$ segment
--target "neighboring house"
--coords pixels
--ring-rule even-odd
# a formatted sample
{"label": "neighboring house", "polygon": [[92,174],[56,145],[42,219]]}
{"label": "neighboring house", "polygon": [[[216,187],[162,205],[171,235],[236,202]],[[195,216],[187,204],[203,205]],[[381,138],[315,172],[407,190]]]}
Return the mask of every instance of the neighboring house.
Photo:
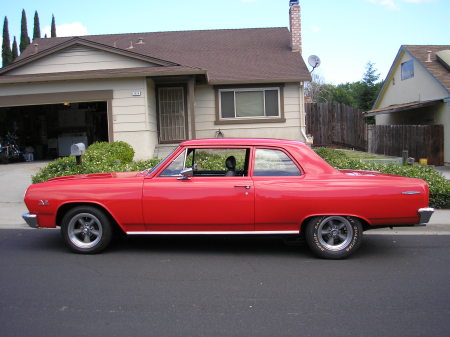
{"label": "neighboring house", "polygon": [[186,31],[84,36],[36,39],[12,65],[0,69],[0,134],[15,130],[23,145],[35,146],[37,157],[69,155],[70,143],[84,142],[124,140],[134,147],[137,159],[146,159],[156,155],[162,156],[179,142],[188,139],[221,137],[266,137],[305,140],[304,82],[312,79],[301,55],[300,9],[297,1],[290,1],[290,29],[274,28]]}
{"label": "neighboring house", "polygon": [[433,45],[405,45],[400,48],[372,110],[367,112],[365,116],[376,116],[376,125],[443,125],[444,131],[444,163],[450,163],[450,45],[441,46]]}

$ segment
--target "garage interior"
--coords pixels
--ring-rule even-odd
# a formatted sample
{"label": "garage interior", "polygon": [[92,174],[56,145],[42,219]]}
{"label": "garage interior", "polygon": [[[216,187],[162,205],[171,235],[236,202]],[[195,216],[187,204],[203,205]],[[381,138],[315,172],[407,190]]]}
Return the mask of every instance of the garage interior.
{"label": "garage interior", "polygon": [[70,155],[70,146],[75,143],[84,143],[86,147],[95,142],[108,141],[108,128],[107,105],[106,100],[96,102],[85,102],[22,106],[6,107],[0,107],[0,135],[4,138],[9,133],[16,134],[16,142],[22,151],[27,147],[31,146],[34,151],[34,160],[52,159]]}

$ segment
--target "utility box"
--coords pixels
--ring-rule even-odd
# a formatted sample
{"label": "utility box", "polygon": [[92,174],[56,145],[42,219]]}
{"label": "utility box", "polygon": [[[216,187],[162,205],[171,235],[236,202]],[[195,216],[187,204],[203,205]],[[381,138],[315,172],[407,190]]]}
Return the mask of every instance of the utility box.
{"label": "utility box", "polygon": [[86,144],[82,143],[71,144],[71,153],[69,153],[73,156],[80,156],[84,154],[85,152],[85,145]]}

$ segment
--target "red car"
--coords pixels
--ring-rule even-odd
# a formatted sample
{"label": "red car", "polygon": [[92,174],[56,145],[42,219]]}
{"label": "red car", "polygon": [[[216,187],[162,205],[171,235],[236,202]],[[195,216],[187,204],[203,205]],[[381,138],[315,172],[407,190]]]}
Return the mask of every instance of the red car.
{"label": "red car", "polygon": [[260,235],[272,234],[302,236],[312,251],[320,257],[336,259],[346,257],[356,250],[361,243],[363,231],[378,227],[426,225],[434,210],[428,207],[428,185],[421,180],[365,171],[337,170],[332,167],[307,146],[295,141],[264,139],[204,139],[184,142],[156,167],[140,172],[90,174],[55,178],[43,183],[31,185],[26,192],[25,202],[30,212],[22,216],[31,227],[52,228],[60,226],[64,241],[71,250],[78,253],[97,253],[107,247],[116,228],[130,235],[201,235]]}

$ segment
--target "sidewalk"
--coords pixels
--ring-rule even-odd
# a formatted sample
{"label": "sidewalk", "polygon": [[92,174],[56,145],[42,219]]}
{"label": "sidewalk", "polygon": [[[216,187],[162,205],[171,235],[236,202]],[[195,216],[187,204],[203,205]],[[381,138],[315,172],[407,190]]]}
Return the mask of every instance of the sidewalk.
{"label": "sidewalk", "polygon": [[447,180],[450,180],[450,166],[435,166],[435,169],[441,173]]}
{"label": "sidewalk", "polygon": [[31,183],[31,177],[38,172],[40,168],[47,165],[49,161],[36,161],[34,162],[25,162],[6,164],[0,165],[0,229],[9,228],[29,228],[25,223],[21,216],[24,213],[28,211],[23,201],[24,194],[27,188]]}

